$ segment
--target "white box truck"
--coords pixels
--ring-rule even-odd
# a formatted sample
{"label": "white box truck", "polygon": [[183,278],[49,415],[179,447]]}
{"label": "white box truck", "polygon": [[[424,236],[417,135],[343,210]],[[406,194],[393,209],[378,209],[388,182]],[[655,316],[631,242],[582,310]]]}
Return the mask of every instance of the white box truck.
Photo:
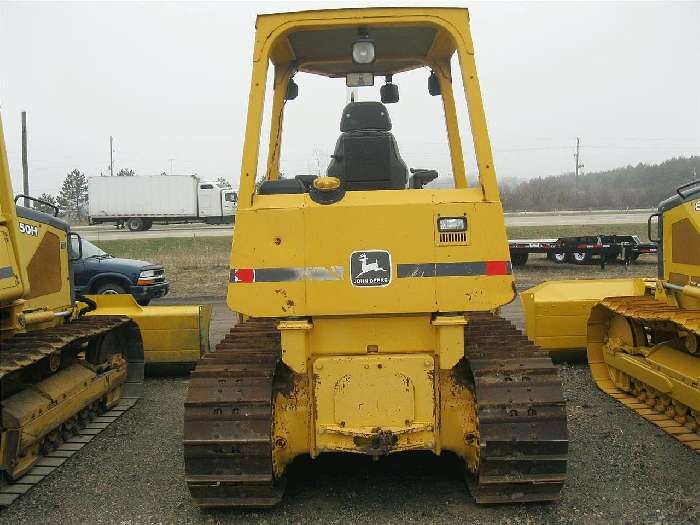
{"label": "white box truck", "polygon": [[167,175],[156,176],[122,176],[92,177],[88,179],[89,220],[91,224],[111,222],[126,226],[131,231],[148,230],[154,222],[172,223],[179,222],[191,222],[222,223],[234,221],[237,204],[237,193],[231,188],[220,188],[213,182],[202,180],[195,176]]}

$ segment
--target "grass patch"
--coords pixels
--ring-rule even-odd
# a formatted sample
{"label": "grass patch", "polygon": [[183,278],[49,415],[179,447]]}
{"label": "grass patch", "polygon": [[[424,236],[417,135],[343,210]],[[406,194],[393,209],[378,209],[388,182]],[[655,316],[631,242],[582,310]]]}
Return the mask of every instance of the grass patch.
{"label": "grass patch", "polygon": [[513,226],[507,227],[508,235],[508,239],[549,238],[553,238],[569,236],[578,236],[602,234],[633,235],[638,235],[642,241],[647,241],[647,223],[641,223],[639,224],[598,224],[576,225],[555,225],[533,226]]}
{"label": "grass patch", "polygon": [[225,295],[228,277],[231,237],[198,237],[194,238],[170,238],[96,241],[93,243],[116,257],[139,259],[161,264],[165,267],[167,279],[171,284],[169,295],[178,297],[204,295]]}

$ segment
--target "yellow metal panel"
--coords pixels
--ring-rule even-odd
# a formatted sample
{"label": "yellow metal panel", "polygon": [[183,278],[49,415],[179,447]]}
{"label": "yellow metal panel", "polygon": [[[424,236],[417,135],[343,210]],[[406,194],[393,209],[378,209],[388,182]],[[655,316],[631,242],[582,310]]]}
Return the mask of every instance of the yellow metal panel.
{"label": "yellow metal panel", "polygon": [[441,370],[448,370],[454,367],[460,359],[464,357],[464,327],[468,321],[462,316],[437,316],[432,320],[432,325],[436,328],[437,344],[440,359],[439,363]]}
{"label": "yellow metal panel", "polygon": [[[513,297],[512,275],[490,276],[399,276],[398,265],[429,265],[439,263],[484,263],[488,261],[509,261],[501,204],[474,202],[468,199],[479,198],[479,191],[470,190],[426,190],[348,192],[341,201],[331,206],[323,206],[312,202],[307,195],[256,196],[253,209],[240,211],[231,261],[232,269],[290,270],[298,273],[297,278],[280,277],[277,282],[256,281],[229,283],[228,305],[231,309],[252,316],[272,317],[362,314],[366,312],[393,313],[490,310],[509,302]],[[353,287],[350,281],[350,254],[361,250],[385,250],[391,254],[392,280],[387,287]],[[468,214],[470,242],[468,246],[435,246],[436,213],[447,216]],[[315,278],[303,272],[321,268],[328,276]]]}
{"label": "yellow metal panel", "polygon": [[278,327],[281,333],[282,361],[295,372],[299,374],[305,373],[307,369],[307,361],[310,352],[309,347],[309,333],[313,326],[311,323],[305,320],[295,320],[291,321],[281,321]]}
{"label": "yellow metal panel", "polygon": [[[686,275],[695,281],[700,280],[700,261],[696,264],[691,264],[694,257],[686,257],[684,263],[673,261],[674,246],[682,251],[685,247],[684,243],[696,241],[697,237],[686,239],[674,239],[673,233],[674,225],[682,221],[688,221],[696,233],[700,234],[700,213],[696,211],[696,205],[700,205],[700,200],[696,199],[687,202],[664,212],[663,217],[663,242],[664,264],[664,279],[668,280],[671,273],[681,274]],[[698,248],[692,247],[697,252]],[[700,307],[696,303],[695,308]]]}
{"label": "yellow metal panel", "polygon": [[29,285],[25,268],[20,264],[18,251],[19,237],[16,210],[13,200],[13,194],[1,115],[0,116],[0,277],[0,302],[9,302],[22,297],[29,292]]}
{"label": "yellow metal panel", "polygon": [[434,448],[433,430],[435,425],[434,382],[434,361],[430,354],[405,354],[403,355],[350,357],[325,357],[316,359],[313,366],[314,382],[314,397],[316,401],[316,445],[319,451],[344,451],[368,453],[369,445],[363,445],[363,438],[368,439],[380,432],[389,432],[396,437],[396,442],[390,447],[391,451],[420,448]]}
{"label": "yellow metal panel", "polygon": [[451,451],[466,460],[469,469],[474,472],[478,464],[479,448],[476,407],[476,402],[472,392],[467,386],[456,381],[452,371],[440,370],[440,448]]}
{"label": "yellow metal panel", "polygon": [[[64,311],[72,308],[69,258],[66,232],[52,225],[40,222],[33,219],[21,218],[21,222],[36,228],[38,232],[37,236],[22,234],[19,238],[19,255],[20,263],[25,271],[40,247],[46,236],[54,236],[59,239],[57,245],[59,253],[51,252],[50,257],[44,263],[53,265],[57,260],[60,267],[56,270],[58,274],[58,288],[54,291],[33,297],[34,289],[31,290],[24,306],[24,310],[39,309],[45,309],[55,311]],[[42,261],[35,260],[34,264],[41,268]]]}
{"label": "yellow metal panel", "polygon": [[433,352],[435,347],[435,332],[431,324],[430,315],[412,316],[328,318],[320,317],[314,318],[314,328],[310,333],[310,347],[314,355],[330,354],[337,355],[367,354],[369,345],[375,346],[378,353]]}
{"label": "yellow metal panel", "polygon": [[294,375],[293,380],[293,389],[275,392],[274,407],[273,465],[276,477],[280,477],[289,463],[298,455],[309,453],[314,450],[313,441],[314,434],[311,421],[312,403],[307,375]]}

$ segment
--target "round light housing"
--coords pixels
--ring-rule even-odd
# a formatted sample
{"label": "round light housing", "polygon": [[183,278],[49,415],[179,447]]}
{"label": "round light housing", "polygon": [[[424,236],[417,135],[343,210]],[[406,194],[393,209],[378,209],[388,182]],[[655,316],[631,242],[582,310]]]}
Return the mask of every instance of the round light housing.
{"label": "round light housing", "polygon": [[369,64],[375,62],[375,49],[374,42],[366,39],[355,41],[352,48],[352,58],[354,63],[361,64]]}

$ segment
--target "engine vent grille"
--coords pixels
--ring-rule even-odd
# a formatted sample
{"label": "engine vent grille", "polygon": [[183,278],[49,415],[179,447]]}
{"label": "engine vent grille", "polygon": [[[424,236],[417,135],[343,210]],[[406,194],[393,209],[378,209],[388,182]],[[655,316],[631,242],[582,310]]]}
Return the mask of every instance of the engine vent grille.
{"label": "engine vent grille", "polygon": [[467,244],[467,232],[440,232],[438,242],[441,245],[463,245]]}

